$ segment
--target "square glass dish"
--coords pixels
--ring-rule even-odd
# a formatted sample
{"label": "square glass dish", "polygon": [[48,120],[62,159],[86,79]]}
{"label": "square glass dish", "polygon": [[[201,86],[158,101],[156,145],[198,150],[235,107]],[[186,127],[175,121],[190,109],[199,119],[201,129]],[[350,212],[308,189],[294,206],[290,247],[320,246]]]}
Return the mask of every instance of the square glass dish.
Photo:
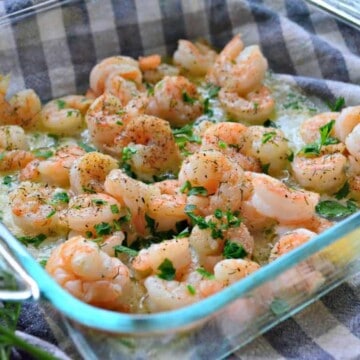
{"label": "square glass dish", "polygon": [[[300,247],[269,264],[239,282],[204,300],[181,309],[153,314],[127,314],[96,308],[79,301],[61,288],[4,226],[0,225],[0,238],[4,245],[30,277],[35,280],[40,291],[42,306],[59,326],[61,322],[85,359],[146,359],[150,358],[215,359],[223,357],[303,308],[360,270],[360,212],[334,226]],[[202,2],[154,1],[144,2],[140,0],[124,2],[121,6],[115,2],[105,1],[68,1],[61,4],[52,1],[16,15],[0,18],[0,72],[12,72],[11,92],[15,92],[26,87],[35,89],[43,101],[71,93],[82,93],[87,89],[89,72],[98,61],[114,54],[122,54],[136,57],[143,54],[158,53],[165,55],[174,52],[178,38],[192,39],[201,37],[220,48],[236,33],[241,32],[246,43],[258,43],[262,31],[255,21],[261,21],[257,6],[241,1],[216,2],[209,7]],[[278,72],[282,72],[284,57],[281,53],[281,60],[269,59],[270,67]],[[26,291],[31,292],[34,298],[38,298],[37,289],[32,280],[26,277]],[[272,29],[278,52],[283,50],[281,39],[277,38],[276,30]],[[351,94],[347,100],[351,106]],[[270,49],[263,46],[265,53]]]}

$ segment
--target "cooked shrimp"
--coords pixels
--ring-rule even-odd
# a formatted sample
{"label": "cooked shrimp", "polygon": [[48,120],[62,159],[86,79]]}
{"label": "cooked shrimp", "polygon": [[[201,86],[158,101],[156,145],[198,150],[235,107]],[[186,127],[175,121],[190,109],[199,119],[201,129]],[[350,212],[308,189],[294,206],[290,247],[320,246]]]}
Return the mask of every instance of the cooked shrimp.
{"label": "cooked shrimp", "polygon": [[121,297],[130,281],[130,273],[128,268],[118,259],[110,256],[100,249],[97,244],[80,236],[76,236],[57,247],[52,253],[47,262],[46,270],[62,287],[81,300],[92,305],[105,308],[123,311],[127,309],[126,305],[122,303]]}
{"label": "cooked shrimp", "polygon": [[115,96],[120,100],[122,105],[124,106],[128,104],[130,100],[139,96],[140,93],[136,84],[132,81],[124,79],[122,76],[115,75],[115,76],[110,77],[106,80],[105,87],[105,91]]}
{"label": "cooked shrimp", "polygon": [[[306,120],[301,124],[300,129],[300,134],[305,143],[313,143],[320,139],[320,128],[325,125],[329,123],[331,120],[335,120],[339,117],[340,113],[336,112],[325,112],[312,117]],[[335,129],[333,128],[330,133],[330,136],[335,137]]]}
{"label": "cooked shrimp", "polygon": [[224,286],[230,285],[238,281],[254,272],[260,268],[260,265],[255,262],[251,261],[247,259],[226,259],[217,263],[214,268],[214,273],[216,281],[222,282]]}
{"label": "cooked shrimp", "polygon": [[91,152],[85,154],[74,161],[71,167],[69,177],[71,190],[76,194],[92,192],[100,193],[104,191],[104,182],[107,175],[111,170],[118,168],[118,164],[116,160],[110,156],[97,152]]}
{"label": "cooked shrimp", "polygon": [[345,141],[346,148],[351,155],[355,158],[360,160],[360,146],[359,142],[360,138],[360,123],[358,124],[357,124],[346,138]]}
{"label": "cooked shrimp", "polygon": [[139,66],[142,72],[143,71],[144,72],[148,70],[153,70],[157,68],[161,63],[161,56],[157,54],[153,54],[145,57],[140,56],[139,59]]}
{"label": "cooked shrimp", "polygon": [[241,96],[234,91],[224,88],[219,91],[219,99],[221,104],[228,113],[236,120],[240,120],[248,122],[252,124],[262,124],[270,116],[274,109],[275,103],[270,91],[267,87],[263,86],[262,87],[246,94]]}
{"label": "cooked shrimp", "polygon": [[67,146],[63,146],[56,151],[54,155],[45,160],[36,159],[27,164],[26,167],[21,170],[20,175],[20,180],[24,181],[25,180],[39,181],[48,184],[63,187],[69,186],[70,169],[75,160],[79,158],[85,154],[85,151],[78,146],[74,145]]}
{"label": "cooked shrimp", "polygon": [[193,43],[187,40],[178,40],[178,47],[173,56],[174,63],[180,67],[186,72],[194,76],[204,76],[210,69],[213,65],[218,54],[208,46],[199,42]]}
{"label": "cooked shrimp", "polygon": [[130,119],[125,128],[116,138],[114,142],[116,147],[122,151],[129,146],[132,150],[131,156],[128,160],[132,170],[136,174],[139,179],[151,181],[154,175],[159,175],[168,172],[177,172],[180,162],[180,155],[175,140],[168,122],[162,119],[153,116],[145,115],[140,115]]}
{"label": "cooked shrimp", "polygon": [[34,156],[31,152],[23,150],[12,150],[10,151],[0,152],[0,171],[10,171],[19,170],[25,168],[33,159],[34,161]]}
{"label": "cooked shrimp", "polygon": [[339,153],[335,153],[316,157],[313,158],[301,156],[296,156],[291,164],[294,177],[301,186],[312,191],[321,192],[333,193],[340,189],[346,180],[345,165],[346,167],[347,160],[345,156]]}
{"label": "cooked shrimp", "polygon": [[203,107],[199,99],[199,95],[197,91],[196,86],[184,77],[180,76],[167,76],[154,86],[154,95],[150,97],[146,112],[151,115],[160,117],[169,121],[171,125],[181,127],[192,121],[202,114]]}
{"label": "cooked shrimp", "polygon": [[113,56],[103,60],[93,68],[90,74],[90,87],[97,97],[103,94],[106,88],[106,82],[113,77],[117,76],[121,76],[123,79],[132,81],[137,84],[141,84],[142,79],[142,75],[139,66],[138,62],[136,60],[126,56]]}
{"label": "cooked shrimp", "polygon": [[6,99],[6,95],[8,88],[10,77],[5,75],[5,77],[0,74],[0,114],[1,124],[8,125],[18,125],[27,128],[31,127],[37,123],[41,117],[40,115],[41,109],[41,102],[34,90],[30,89],[21,91],[12,96],[8,102]]}
{"label": "cooked shrimp", "polygon": [[85,118],[92,142],[97,147],[104,152],[116,155],[116,152],[114,148],[114,139],[124,128],[126,118],[126,114],[119,99],[112,95],[107,93],[97,98],[92,104],[86,114]]}
{"label": "cooked shrimp", "polygon": [[319,200],[320,196],[316,193],[298,189],[292,189],[288,187],[283,183],[281,181],[264,174],[260,174],[252,173],[252,179],[253,191],[251,199],[249,200],[252,206],[261,214],[277,220],[278,221],[283,224],[295,224],[309,219],[314,215],[315,207]]}
{"label": "cooked shrimp", "polygon": [[180,239],[165,240],[158,244],[152,244],[148,249],[142,249],[134,259],[132,263],[133,268],[138,271],[149,271],[153,274],[156,274],[160,272],[159,267],[166,259],[170,261],[176,271],[176,278],[180,279],[183,274],[191,263],[191,256],[188,238],[178,238]]}
{"label": "cooked shrimp", "polygon": [[64,135],[72,135],[82,129],[83,125],[83,117],[93,101],[83,96],[73,95],[69,95],[49,102],[42,108],[42,123],[45,129],[55,134]]}
{"label": "cooked shrimp", "polygon": [[108,235],[111,230],[110,224],[115,220],[119,219],[126,212],[121,208],[121,204],[114,198],[106,194],[100,193],[96,194],[82,194],[71,198],[70,200],[68,209],[65,215],[65,219],[70,229],[80,232],[84,234],[90,232],[94,235],[101,235],[105,233],[99,234],[99,229],[97,225],[105,223],[108,230],[105,231]]}
{"label": "cooked shrimp", "polygon": [[19,126],[13,125],[7,126],[0,126],[0,149],[7,150],[5,151],[12,150],[28,150],[28,145],[25,133],[23,129]]}
{"label": "cooked shrimp", "polygon": [[60,220],[62,210],[66,207],[65,203],[53,201],[53,197],[58,191],[57,189],[49,186],[45,187],[39,184],[28,182],[22,182],[16,189],[11,192],[9,196],[11,209],[14,223],[22,229],[25,233],[32,234],[47,233],[60,230],[63,226]]}
{"label": "cooked shrimp", "polygon": [[243,149],[243,153],[248,156],[254,157],[260,161],[262,165],[268,165],[268,173],[272,175],[278,175],[281,171],[285,169],[288,163],[288,157],[291,152],[288,144],[288,140],[286,139],[284,134],[280,129],[270,128],[266,128],[262,126],[249,126],[245,134],[246,143]]}
{"label": "cooked shrimp", "polygon": [[240,95],[244,95],[254,91],[255,90],[260,87],[265,75],[268,66],[267,61],[263,56],[258,46],[249,46],[244,49],[243,43],[239,35],[237,35],[230,41],[220,53],[217,58],[214,65],[208,75],[208,80],[230,91],[236,92]]}
{"label": "cooked shrimp", "polygon": [[165,311],[172,310],[186,306],[201,300],[221,290],[223,287],[221,283],[215,280],[203,279],[200,274],[196,272],[192,272],[187,278],[181,281],[170,281],[161,279],[156,276],[150,276],[145,279],[144,284],[147,290],[147,298],[146,302],[148,307],[152,312],[157,311]]}
{"label": "cooked shrimp", "polygon": [[162,63],[157,67],[153,69],[149,69],[144,71],[143,75],[144,79],[147,83],[154,84],[158,83],[160,81],[166,76],[175,76],[179,75],[180,72],[178,68],[172,65],[166,64],[167,63]]}
{"label": "cooked shrimp", "polygon": [[295,230],[288,232],[281,236],[272,249],[270,255],[269,261],[273,261],[279,257],[287,253],[311,239],[313,237],[317,235],[316,233],[309,230],[302,228],[300,228]]}
{"label": "cooked shrimp", "polygon": [[207,128],[203,134],[201,148],[203,150],[216,150],[221,152],[226,155],[241,166],[245,170],[257,172],[261,172],[261,165],[258,159],[251,156],[247,156],[242,153],[247,140],[246,137],[247,127],[239,123],[227,122],[223,122],[215,124],[211,123],[211,125]]}
{"label": "cooked shrimp", "polygon": [[239,224],[238,226],[234,227],[229,226],[225,217],[218,219],[213,215],[205,217],[206,222],[214,224],[217,229],[226,228],[220,232],[222,233],[220,238],[215,238],[211,228],[201,229],[197,224],[192,230],[189,239],[190,244],[195,251],[199,259],[199,264],[207,270],[212,271],[214,266],[213,261],[214,257],[216,257],[216,262],[222,259],[222,254],[224,247],[226,241],[230,241],[242,246],[248,255],[251,256],[254,249],[254,240],[247,228],[244,224]]}
{"label": "cooked shrimp", "polygon": [[250,189],[248,182],[241,167],[232,161],[228,157],[217,151],[201,151],[192,155],[185,159],[180,170],[179,176],[179,180],[182,185],[188,180],[193,187],[204,187],[209,195],[205,196],[192,195],[188,197],[188,203],[196,205],[199,211],[204,215],[209,215],[214,213],[215,209],[229,210],[234,211],[239,209],[242,201],[248,197]]}
{"label": "cooked shrimp", "polygon": [[340,114],[337,118],[334,127],[335,136],[342,142],[345,143],[346,138],[351,132],[356,125],[360,123],[360,106],[354,106],[352,107],[348,107],[342,110]]}

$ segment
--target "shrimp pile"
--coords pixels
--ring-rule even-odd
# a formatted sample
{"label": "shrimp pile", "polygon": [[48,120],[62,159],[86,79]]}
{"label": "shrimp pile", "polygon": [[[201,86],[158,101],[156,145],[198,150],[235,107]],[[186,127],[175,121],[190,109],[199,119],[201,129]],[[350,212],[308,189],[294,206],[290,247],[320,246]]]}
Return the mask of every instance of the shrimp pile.
{"label": "shrimp pile", "polygon": [[[305,117],[299,126],[300,142],[294,144],[277,121],[281,112],[293,115],[287,106],[277,103],[267,71],[268,64],[258,45],[246,46],[237,34],[219,54],[204,42],[179,41],[172,64],[164,63],[158,53],[137,59],[124,56],[114,56],[103,60],[92,69],[89,79],[89,88],[85,95],[69,94],[42,105],[34,90],[26,90],[9,97],[7,93],[10,77],[0,75],[0,193],[7,201],[3,206],[3,221],[22,242],[40,256],[48,273],[68,292],[91,305],[123,312],[145,313],[171,310],[192,304],[220,291],[303,244],[331,226],[335,220],[356,211],[360,193],[360,106],[347,107],[337,106],[330,112],[319,112]],[[335,203],[342,213],[326,212]],[[269,232],[273,234],[264,247],[264,240]]]}

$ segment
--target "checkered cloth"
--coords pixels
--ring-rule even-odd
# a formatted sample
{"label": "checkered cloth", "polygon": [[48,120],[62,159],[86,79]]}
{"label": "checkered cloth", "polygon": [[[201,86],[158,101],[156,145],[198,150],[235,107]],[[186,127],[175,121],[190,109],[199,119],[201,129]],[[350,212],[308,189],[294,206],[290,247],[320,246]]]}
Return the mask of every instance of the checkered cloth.
{"label": "checkered cloth", "polygon": [[[14,83],[13,91],[27,87],[35,89],[44,100],[70,93],[83,92],[87,88],[89,71],[102,58],[115,54],[124,54],[136,57],[145,53],[171,54],[175,49],[178,38],[205,38],[216,47],[221,48],[235,33],[241,33],[246,44],[260,44],[272,70],[277,73],[286,74],[309,93],[331,101],[338,96],[344,96],[348,105],[360,104],[360,72],[360,33],[344,24],[309,6],[303,0],[226,0],[172,0],[166,1],[152,0],[100,1],[78,1],[70,8],[66,1],[49,15],[39,10],[25,25],[13,19],[12,26],[0,31],[0,72],[12,71]],[[279,325],[232,355],[230,359],[360,359],[360,279],[354,279],[339,287],[297,315]],[[55,343],[56,339],[42,319],[36,306],[27,304],[23,313],[19,327]],[[20,0],[0,1],[0,13],[10,13],[42,1]],[[36,10],[29,10],[21,16],[30,16]]]}

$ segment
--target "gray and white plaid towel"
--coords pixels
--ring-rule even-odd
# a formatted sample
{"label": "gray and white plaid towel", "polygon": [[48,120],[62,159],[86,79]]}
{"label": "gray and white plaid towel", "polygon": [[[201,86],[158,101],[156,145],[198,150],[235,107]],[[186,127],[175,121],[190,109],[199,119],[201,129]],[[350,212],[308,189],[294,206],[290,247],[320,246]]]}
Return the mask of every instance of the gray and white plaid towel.
{"label": "gray and white plaid towel", "polygon": [[[303,0],[167,0],[101,0],[95,1],[76,1],[76,6],[70,9],[65,1],[51,16],[41,12],[36,13],[26,25],[14,20],[9,30],[0,30],[0,73],[12,70],[16,88],[30,87],[36,89],[44,100],[68,93],[83,92],[87,86],[89,70],[102,58],[115,54],[136,56],[146,53],[172,54],[179,38],[205,38],[216,47],[221,48],[236,33],[241,33],[246,44],[259,43],[273,71],[288,75],[309,93],[331,100],[338,96],[344,96],[348,105],[360,104],[360,33],[305,4]],[[360,279],[354,279],[339,287],[294,317],[284,322],[232,355],[230,359],[360,359]],[[25,306],[19,328],[53,342],[57,341],[42,319],[37,308],[32,304]],[[0,13],[10,13],[40,2],[28,0],[0,0]],[[51,30],[46,24],[55,25],[56,31]]]}

